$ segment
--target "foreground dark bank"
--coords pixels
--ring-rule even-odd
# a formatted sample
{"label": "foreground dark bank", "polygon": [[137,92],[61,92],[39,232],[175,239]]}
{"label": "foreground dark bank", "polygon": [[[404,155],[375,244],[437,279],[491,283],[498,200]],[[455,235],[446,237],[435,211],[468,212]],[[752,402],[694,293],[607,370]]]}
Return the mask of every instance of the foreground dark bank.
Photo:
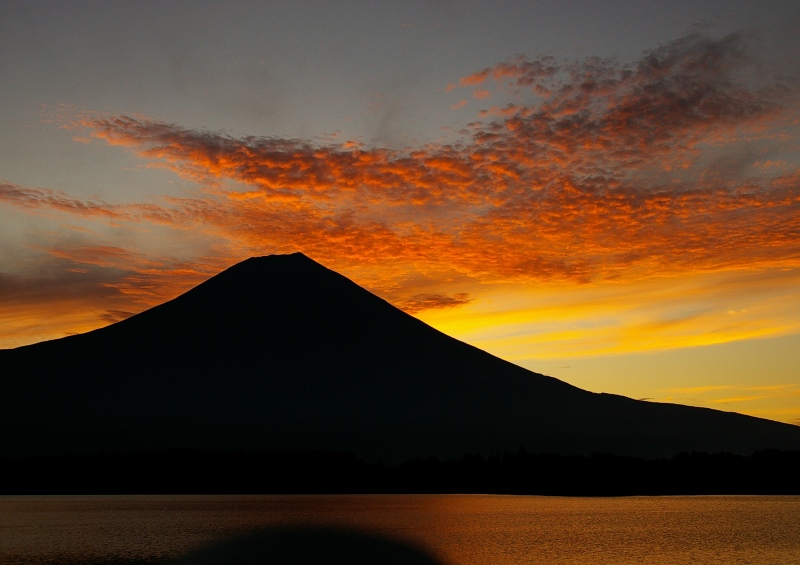
{"label": "foreground dark bank", "polygon": [[355,452],[369,461],[382,460],[391,464],[422,458],[456,459],[465,453],[490,454],[516,451],[522,445],[531,452],[581,456],[597,452],[645,458],[669,458],[680,452],[726,452],[745,454],[767,449],[800,450],[800,427],[732,413],[670,404],[643,402],[615,395],[590,393],[558,380],[523,369],[445,335],[397,309],[343,277],[299,253],[249,259],[230,268],[174,300],[123,321],[89,333],[0,352],[0,458],[61,455],[65,453],[137,453],[170,449],[219,451],[320,450]]}
{"label": "foreground dark bank", "polygon": [[432,458],[388,466],[381,463],[368,463],[351,453],[319,451],[282,451],[251,453],[229,453],[194,451],[172,451],[119,455],[41,457],[0,461],[0,495],[91,494],[397,494],[405,493],[468,494],[507,494],[591,496],[726,494],[800,494],[800,451],[762,451],[746,456],[723,453],[680,453],[668,459],[650,460],[606,454],[594,454],[588,457],[547,454],[530,454],[521,450],[497,456],[466,455],[458,459],[442,461]]}

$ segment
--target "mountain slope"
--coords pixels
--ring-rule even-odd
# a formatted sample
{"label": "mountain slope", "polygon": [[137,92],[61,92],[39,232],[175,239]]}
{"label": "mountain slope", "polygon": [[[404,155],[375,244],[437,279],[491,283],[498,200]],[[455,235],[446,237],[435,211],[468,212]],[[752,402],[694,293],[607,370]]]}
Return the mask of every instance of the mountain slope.
{"label": "mountain slope", "polygon": [[529,451],[580,453],[599,451],[648,456],[670,455],[681,450],[749,452],[767,448],[800,449],[800,428],[736,414],[683,406],[641,402],[613,395],[589,393],[552,378],[533,373],[442,334],[302,254],[252,258],[226,270],[178,298],[116,324],[89,333],[0,352],[0,456],[193,447],[211,449],[319,448],[352,450],[364,456],[393,460],[421,456],[457,456],[467,452],[499,452],[524,446]]}

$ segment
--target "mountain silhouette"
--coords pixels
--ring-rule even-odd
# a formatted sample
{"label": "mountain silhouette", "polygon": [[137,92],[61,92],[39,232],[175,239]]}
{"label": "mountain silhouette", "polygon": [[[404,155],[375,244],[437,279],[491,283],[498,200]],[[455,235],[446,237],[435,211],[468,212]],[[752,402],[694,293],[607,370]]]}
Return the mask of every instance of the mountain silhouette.
{"label": "mountain silhouette", "polygon": [[681,451],[749,453],[761,449],[800,449],[800,427],[723,411],[634,400],[617,395],[590,393],[553,378],[523,369],[439,332],[300,253],[246,259],[173,300],[112,325],[80,335],[0,351],[0,457],[195,448],[214,450],[321,449],[354,451],[364,457],[396,461],[418,457],[457,457],[466,452],[487,454],[518,450],[572,454],[602,452],[649,457],[669,456]]}

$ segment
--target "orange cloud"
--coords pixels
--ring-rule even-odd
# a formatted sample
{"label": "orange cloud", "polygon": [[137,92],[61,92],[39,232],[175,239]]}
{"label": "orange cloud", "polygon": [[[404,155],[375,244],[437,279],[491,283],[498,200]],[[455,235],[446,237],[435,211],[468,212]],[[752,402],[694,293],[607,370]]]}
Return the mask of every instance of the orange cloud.
{"label": "orange cloud", "polygon": [[424,293],[415,295],[396,304],[400,308],[409,313],[416,313],[421,311],[434,309],[449,308],[469,303],[471,300],[468,293],[457,293],[453,295],[447,295],[435,293]]}
{"label": "orange cloud", "polygon": [[[764,167],[764,163],[777,162],[786,132],[780,129],[796,109],[796,96],[778,80],[768,84],[745,79],[749,64],[743,37],[734,35],[716,41],[692,35],[653,50],[632,66],[594,59],[562,64],[548,58],[507,62],[460,79],[461,86],[476,86],[488,80],[505,81],[521,92],[533,93],[533,100],[486,112],[494,120],[475,124],[467,137],[449,144],[430,144],[406,150],[266,137],[237,137],[133,116],[84,116],[78,123],[92,138],[133,150],[143,158],[201,184],[196,196],[145,203],[86,202],[59,192],[0,184],[0,201],[40,213],[55,211],[102,221],[144,222],[202,233],[226,243],[225,257],[301,250],[412,310],[446,304],[451,298],[420,291],[411,281],[418,275],[450,280],[461,276],[477,283],[558,280],[576,282],[635,280],[689,273],[749,269],[797,269],[800,265],[800,169],[782,158],[780,167]],[[137,273],[115,287],[125,293],[148,292],[148,279]]]}
{"label": "orange cloud", "polygon": [[[464,87],[480,85],[490,78],[497,82],[514,79],[517,85],[530,85],[535,82],[555,76],[561,71],[561,67],[556,63],[554,57],[546,56],[536,60],[530,61],[523,57],[518,57],[512,61],[500,63],[459,79],[458,86]],[[453,85],[448,85],[449,90],[453,90],[457,86]]]}

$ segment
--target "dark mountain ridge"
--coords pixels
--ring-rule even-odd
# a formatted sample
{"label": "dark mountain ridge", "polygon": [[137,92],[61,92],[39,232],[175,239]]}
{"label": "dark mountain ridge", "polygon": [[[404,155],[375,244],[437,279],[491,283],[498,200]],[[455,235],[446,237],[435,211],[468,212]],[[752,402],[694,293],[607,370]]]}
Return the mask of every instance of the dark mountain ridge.
{"label": "dark mountain ridge", "polygon": [[716,410],[636,401],[621,396],[590,393],[553,378],[528,371],[454,339],[404,313],[340,275],[299,254],[249,258],[173,300],[115,324],[88,333],[0,352],[0,457],[134,451],[180,448],[223,450],[296,449],[352,450],[366,457],[394,461],[426,456],[457,457],[464,453],[496,453],[524,448],[531,452],[585,454],[598,451],[647,457],[670,456],[680,451],[749,453],[761,449],[800,449],[800,427]]}

